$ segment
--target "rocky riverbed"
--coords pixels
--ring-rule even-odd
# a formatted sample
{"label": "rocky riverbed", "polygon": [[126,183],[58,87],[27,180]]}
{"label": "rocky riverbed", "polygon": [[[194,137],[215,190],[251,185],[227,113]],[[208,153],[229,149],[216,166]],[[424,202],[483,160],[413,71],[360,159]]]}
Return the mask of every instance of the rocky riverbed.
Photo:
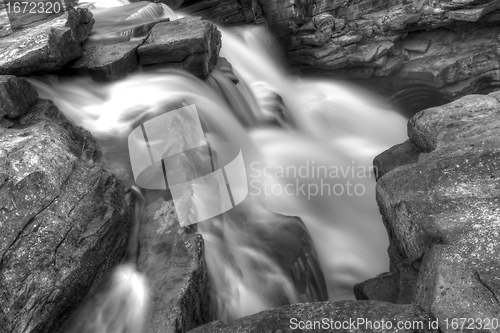
{"label": "rocky riverbed", "polygon": [[[186,18],[171,22],[167,19],[137,26],[128,37],[102,41],[88,40],[94,21],[89,9],[70,9],[65,15],[46,15],[38,23],[10,27],[0,40],[0,114],[0,266],[0,327],[2,332],[56,332],[87,295],[92,295],[124,256],[132,220],[134,199],[126,184],[103,168],[102,155],[91,134],[70,123],[50,100],[39,99],[36,90],[25,79],[13,75],[53,74],[68,75],[90,75],[98,81],[113,80],[124,77],[139,66],[165,66],[183,68],[201,77],[207,76],[216,64],[220,45],[220,33],[210,22],[194,18]],[[213,319],[213,312],[207,289],[207,273],[204,261],[202,238],[179,226],[171,201],[160,198],[147,208],[139,237],[143,239],[138,266],[150,281],[154,296],[147,332],[182,332]],[[155,232],[160,228],[168,237],[159,239]]]}
{"label": "rocky riverbed", "polygon": [[[216,66],[230,69],[230,64],[218,58],[222,35],[208,18],[227,24],[250,23],[267,24],[287,50],[290,63],[303,72],[373,82],[388,96],[413,87],[419,99],[442,94],[438,103],[453,102],[418,112],[408,122],[408,140],[378,155],[373,164],[379,169],[376,197],[389,240],[390,271],[354,286],[357,301],[316,302],[287,305],[226,323],[215,320],[215,303],[210,296],[203,241],[193,228],[181,228],[170,197],[150,193],[141,228],[138,268],[149,279],[153,297],[145,332],[289,332],[292,318],[305,323],[324,318],[341,321],[358,318],[376,321],[417,321],[423,323],[424,329],[385,329],[381,332],[457,332],[445,321],[458,318],[500,318],[499,218],[498,207],[500,96],[495,90],[498,73],[498,33],[499,7],[496,1],[273,1],[164,1],[202,18],[187,17],[175,20],[159,17],[152,22],[140,22],[113,38],[91,38],[95,21],[89,9],[72,9],[63,14],[7,22],[4,14],[0,19],[0,329],[13,333],[57,332],[78,306],[104,282],[114,266],[122,260],[130,232],[135,199],[128,184],[103,168],[102,154],[92,134],[70,123],[50,100],[42,99],[24,76],[47,74],[70,76],[89,75],[97,81],[119,80],[137,69],[180,68],[205,79]],[[276,216],[297,232],[301,247],[278,255],[285,270],[305,295],[307,270],[298,267],[314,255],[314,248],[300,219]],[[335,332],[356,332],[348,328],[323,330]],[[156,4],[138,3],[138,8]],[[498,332],[486,327],[480,332]],[[321,278],[316,288],[323,289]]]}

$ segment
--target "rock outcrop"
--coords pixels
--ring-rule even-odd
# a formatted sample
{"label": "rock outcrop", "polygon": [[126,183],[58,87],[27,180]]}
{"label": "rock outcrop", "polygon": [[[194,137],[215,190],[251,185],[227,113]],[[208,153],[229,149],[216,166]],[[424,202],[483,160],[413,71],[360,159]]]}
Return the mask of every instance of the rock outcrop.
{"label": "rock outcrop", "polygon": [[216,64],[221,46],[221,35],[213,23],[197,18],[186,17],[174,21],[156,24],[151,30],[149,35],[143,44],[139,47],[138,51],[140,64],[146,69],[151,68],[160,68],[164,67],[185,69],[195,75],[204,78],[210,73]]}
{"label": "rock outcrop", "polygon": [[98,282],[122,257],[125,249],[129,230],[129,211],[124,189],[118,180],[99,166],[100,154],[90,133],[76,127],[67,121],[51,101],[39,99],[24,116],[9,123],[10,128],[0,127],[0,327],[7,332],[55,332],[62,323],[79,304],[94,283]]}
{"label": "rock outcrop", "polygon": [[[134,71],[141,65],[144,69],[171,68],[181,68],[201,78],[205,78],[212,70],[217,63],[221,42],[221,34],[211,22],[196,18],[186,17],[169,22],[167,10],[164,5],[151,3],[138,3],[123,6],[118,10],[96,14],[96,22],[91,11],[85,8],[74,9],[70,6],[64,14],[60,13],[37,15],[5,15],[5,6],[0,8],[0,74],[23,75],[50,73],[61,75],[90,75],[95,81],[110,81],[120,79]],[[92,32],[92,39],[87,39]],[[97,28],[92,31],[94,24]]]}
{"label": "rock outcrop", "polygon": [[[393,273],[397,276],[395,285],[405,286],[399,290],[411,295],[410,300],[439,318],[441,332],[453,332],[453,326],[444,324],[446,319],[459,318],[483,318],[483,325],[487,320],[500,317],[500,263],[498,259],[500,254],[498,201],[499,195],[498,179],[500,175],[500,142],[499,131],[500,95],[492,92],[489,96],[470,95],[444,106],[427,109],[416,114],[408,123],[408,134],[411,141],[403,144],[411,149],[392,149],[376,157],[376,164],[386,165],[388,170],[377,182],[377,200],[391,239],[390,253]],[[397,277],[405,275],[401,267],[412,267],[413,273],[406,277],[415,283],[403,283]],[[391,155],[400,162],[389,167],[386,163]],[[497,330],[491,324],[482,330],[489,333]],[[472,323],[470,327],[479,330],[479,323]],[[380,283],[383,277],[376,280]]]}
{"label": "rock outcrop", "polygon": [[210,321],[215,314],[215,308],[211,305],[208,289],[208,277],[205,264],[203,240],[201,236],[192,232],[196,225],[185,228],[180,226],[173,202],[159,198],[147,207],[143,219],[139,236],[140,243],[138,269],[145,274],[149,282],[151,293],[150,315],[146,322],[144,333],[169,332],[185,332],[195,327]]}
{"label": "rock outcrop", "polygon": [[359,79],[359,83],[388,96],[394,95],[397,107],[417,109],[429,102],[430,97],[435,100],[434,105],[444,103],[466,94],[491,92],[499,86],[500,57],[498,53],[498,41],[500,13],[500,5],[495,1],[455,0],[451,1],[351,0],[328,1],[320,0],[305,1],[237,0],[203,1],[186,1],[182,6],[184,11],[226,24],[257,23],[266,23],[286,48],[290,64],[304,73],[352,80]]}
{"label": "rock outcrop", "polygon": [[93,22],[92,15],[88,9],[74,9],[70,7],[64,15],[55,17],[51,16],[40,22],[36,22],[19,30],[15,30],[10,34],[0,38],[0,74],[23,75],[51,72],[59,69],[66,64],[80,57],[83,52],[82,44],[91,32]]}
{"label": "rock outcrop", "polygon": [[87,43],[84,47],[84,54],[73,64],[69,70],[70,74],[81,75],[90,75],[94,80],[99,82],[116,80],[124,77],[137,69],[139,62],[137,54],[137,49],[142,41],[125,41],[117,43]]}
{"label": "rock outcrop", "polygon": [[[369,332],[401,333],[406,332],[440,332],[433,327],[434,319],[414,305],[396,305],[385,302],[367,301],[339,301],[335,302],[303,303],[284,306],[264,311],[254,315],[244,317],[228,324],[217,321],[202,326],[190,331],[190,333],[242,333],[287,332]],[[409,323],[414,326],[406,328],[397,328],[400,323]],[[359,323],[358,320],[365,320]]]}
{"label": "rock outcrop", "polygon": [[163,68],[181,68],[201,78],[205,78],[213,69],[217,62],[221,44],[221,34],[211,22],[195,18],[186,17],[177,20],[159,19],[159,22],[155,22],[141,26],[142,29],[137,29],[129,36],[125,35],[120,38],[97,40],[89,40],[84,46],[83,55],[73,65],[61,72],[73,75],[90,74],[95,81],[110,81],[120,79],[134,71],[141,65],[144,70]]}

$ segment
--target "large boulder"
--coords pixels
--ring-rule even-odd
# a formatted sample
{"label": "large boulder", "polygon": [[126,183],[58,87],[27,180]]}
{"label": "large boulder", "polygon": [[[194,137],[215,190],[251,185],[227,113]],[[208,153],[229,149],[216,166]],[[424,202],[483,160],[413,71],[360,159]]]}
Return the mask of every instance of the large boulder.
{"label": "large boulder", "polygon": [[[407,288],[413,288],[412,301],[433,314],[440,320],[440,329],[444,332],[454,331],[450,321],[454,318],[500,318],[500,283],[498,279],[500,268],[499,215],[498,210],[500,191],[498,184],[500,173],[500,130],[500,104],[497,92],[488,96],[470,95],[443,106],[424,110],[415,115],[408,124],[408,131],[411,142],[421,151],[417,161],[411,158],[410,164],[395,167],[378,180],[376,192],[377,200],[392,242],[394,246],[390,254],[393,262],[404,262],[414,268],[414,283]],[[485,332],[496,331],[493,326],[483,328]],[[479,322],[470,327],[479,329]]]}
{"label": "large boulder", "polygon": [[115,177],[100,167],[100,154],[93,139],[89,133],[69,123],[50,100],[38,100],[23,117],[13,122],[11,128],[0,127],[0,325],[4,332],[56,332],[58,328],[83,299],[93,284],[98,282],[124,255],[129,227],[128,205],[123,186]]}
{"label": "large boulder", "polygon": [[45,19],[32,25],[20,30],[15,30],[10,34],[0,39],[0,74],[25,75],[48,72],[56,70],[73,60],[79,58],[83,52],[82,44],[90,33],[93,25],[92,13],[87,9],[74,9],[70,7],[64,15],[55,17],[49,16]]}
{"label": "large boulder", "polygon": [[160,198],[149,205],[145,210],[139,235],[140,244],[138,266],[139,271],[144,273],[149,282],[151,297],[150,314],[146,322],[144,333],[154,333],[159,332],[170,333],[185,332],[195,327],[208,322],[213,319],[214,311],[208,290],[208,276],[204,258],[204,249],[202,236],[194,233],[195,227],[184,228],[180,226],[173,201]]}
{"label": "large boulder", "polygon": [[137,69],[139,65],[138,47],[143,43],[153,26],[160,22],[167,22],[171,19],[166,18],[168,11],[163,5],[142,1],[140,2],[96,11],[94,17],[95,22],[91,36],[83,45],[83,53],[81,57],[61,70],[59,74],[70,75],[89,75],[96,81],[112,81],[121,79]]}
{"label": "large boulder", "polygon": [[306,332],[383,332],[387,333],[420,332],[439,332],[434,326],[436,320],[414,305],[397,305],[385,302],[367,301],[339,301],[334,302],[302,303],[284,306],[264,311],[254,315],[244,317],[228,324],[217,321],[202,326],[190,331],[190,333],[237,333]]}
{"label": "large boulder", "polygon": [[148,37],[138,50],[140,63],[145,69],[150,68],[160,68],[164,67],[184,69],[204,79],[210,73],[216,64],[221,46],[221,34],[212,22],[190,17],[185,17],[174,21],[156,24],[152,29]]}
{"label": "large boulder", "polygon": [[69,72],[76,75],[90,75],[94,80],[99,82],[104,81],[111,81],[123,78],[128,74],[136,70],[139,64],[139,60],[137,54],[137,49],[142,41],[123,41],[118,43],[87,43],[84,47],[84,53],[71,67]]}

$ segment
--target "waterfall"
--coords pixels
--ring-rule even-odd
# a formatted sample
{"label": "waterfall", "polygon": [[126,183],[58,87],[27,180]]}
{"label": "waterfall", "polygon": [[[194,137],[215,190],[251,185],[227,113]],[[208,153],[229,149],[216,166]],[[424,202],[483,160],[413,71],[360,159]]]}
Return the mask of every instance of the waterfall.
{"label": "waterfall", "polygon": [[[380,152],[405,139],[405,118],[385,108],[383,103],[364,92],[333,81],[301,78],[292,75],[280,60],[284,57],[273,47],[274,43],[264,28],[246,28],[223,29],[223,46],[221,53],[232,65],[240,81],[236,86],[221,72],[215,71],[205,82],[181,70],[159,70],[134,74],[116,82],[98,84],[87,78],[74,79],[50,77],[31,78],[41,97],[52,99],[69,120],[91,132],[98,142],[104,156],[105,168],[129,184],[133,184],[127,145],[127,135],[139,124],[158,115],[183,105],[196,104],[205,133],[212,138],[237,144],[242,150],[249,181],[249,196],[237,209],[198,224],[199,231],[205,238],[207,263],[214,293],[218,303],[218,317],[223,320],[231,320],[272,307],[302,301],[312,301],[322,299],[313,289],[301,295],[291,278],[283,270],[272,254],[280,242],[294,242],[294,237],[278,227],[284,221],[275,213],[300,217],[306,225],[314,244],[318,261],[325,276],[329,300],[353,299],[352,286],[356,283],[388,270],[387,237],[375,200],[375,182],[371,160]],[[296,265],[313,265],[312,261]]]}

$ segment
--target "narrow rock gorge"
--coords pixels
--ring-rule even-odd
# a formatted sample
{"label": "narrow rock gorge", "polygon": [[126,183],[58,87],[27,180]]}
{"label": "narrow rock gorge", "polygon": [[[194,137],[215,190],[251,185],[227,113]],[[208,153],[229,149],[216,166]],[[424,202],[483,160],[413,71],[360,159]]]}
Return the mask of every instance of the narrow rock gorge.
{"label": "narrow rock gorge", "polygon": [[[177,0],[74,2],[59,13],[9,13],[9,3],[0,3],[0,333],[125,333],[138,325],[143,333],[192,332],[462,332],[460,317],[473,332],[499,332],[500,284],[498,192],[500,127],[499,58],[500,1],[492,0],[279,0]],[[189,214],[200,214],[220,204],[226,190],[231,210],[191,225],[183,225],[173,185],[168,182],[164,151],[159,165],[165,181],[156,188],[138,189],[131,159],[129,135],[134,128],[141,128],[149,163],[153,164],[153,141],[143,125],[160,115],[195,104],[213,172],[221,171],[217,186],[220,191],[192,193],[202,185],[190,183],[184,195],[196,204]],[[214,142],[230,142],[242,150],[244,175],[218,163]],[[195,150],[179,150],[179,170],[170,171],[179,179],[190,173],[199,175],[203,158],[195,159]],[[173,139],[164,146],[188,147],[195,134],[181,132],[194,124],[184,123],[176,127],[166,121],[155,135],[169,131]],[[367,172],[302,176],[300,169],[366,167]],[[363,186],[363,195],[322,193],[344,182]],[[238,206],[233,198],[245,191],[230,186],[237,177],[246,179],[248,197]],[[353,84],[387,101],[382,103],[365,93],[348,89]],[[380,257],[380,243],[389,249]],[[402,114],[383,109],[389,105]],[[374,170],[364,164],[373,159]]]}
{"label": "narrow rock gorge", "polygon": [[498,42],[499,4],[495,1],[405,1],[399,0],[389,1],[357,0],[323,1],[318,0],[308,1],[238,1],[228,0],[224,1],[185,1],[180,8],[193,15],[200,16],[227,24],[257,23],[267,25],[284,47],[291,65],[305,75],[323,76],[352,81],[380,94],[391,97],[394,106],[411,111],[445,103],[468,94],[487,93],[496,90],[498,86],[499,55],[497,50]]}

